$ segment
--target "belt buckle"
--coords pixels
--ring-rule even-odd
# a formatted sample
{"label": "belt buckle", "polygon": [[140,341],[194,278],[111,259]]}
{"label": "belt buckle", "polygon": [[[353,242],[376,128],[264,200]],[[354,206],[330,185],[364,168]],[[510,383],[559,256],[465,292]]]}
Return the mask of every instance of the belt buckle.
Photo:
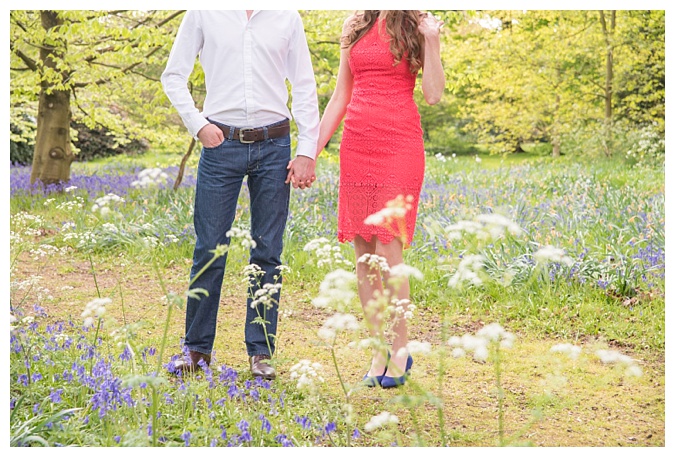
{"label": "belt buckle", "polygon": [[255,142],[254,140],[248,141],[247,142],[244,138],[245,133],[249,132],[253,132],[255,130],[252,128],[244,128],[239,130],[239,139],[240,143],[249,144],[249,143],[253,143]]}

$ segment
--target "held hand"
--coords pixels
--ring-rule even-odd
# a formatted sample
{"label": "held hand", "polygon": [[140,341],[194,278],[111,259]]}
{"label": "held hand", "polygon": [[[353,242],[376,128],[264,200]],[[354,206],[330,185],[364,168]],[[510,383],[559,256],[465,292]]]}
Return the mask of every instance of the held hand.
{"label": "held hand", "polygon": [[426,37],[436,37],[440,35],[440,30],[444,24],[444,22],[438,19],[429,12],[424,13],[420,13],[420,23],[418,27],[419,32]]}
{"label": "held hand", "polygon": [[298,188],[302,189],[309,188],[316,179],[315,172],[315,161],[309,157],[300,155],[290,161],[287,167],[289,170],[285,183],[291,182],[294,188]]}
{"label": "held hand", "polygon": [[224,136],[222,131],[216,125],[212,124],[207,124],[199,130],[197,136],[204,147],[213,148],[219,146],[224,140]]}

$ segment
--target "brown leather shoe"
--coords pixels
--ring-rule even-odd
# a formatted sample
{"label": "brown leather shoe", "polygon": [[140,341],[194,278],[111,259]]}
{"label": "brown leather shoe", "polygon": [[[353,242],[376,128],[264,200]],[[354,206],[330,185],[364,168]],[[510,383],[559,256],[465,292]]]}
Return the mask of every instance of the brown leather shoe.
{"label": "brown leather shoe", "polygon": [[265,361],[270,359],[270,356],[266,354],[261,354],[259,355],[251,356],[249,359],[250,364],[251,372],[254,377],[262,377],[263,379],[272,380],[276,378],[276,373],[274,368]]}
{"label": "brown leather shoe", "polygon": [[184,355],[182,359],[175,362],[175,371],[176,373],[179,369],[182,373],[193,372],[200,370],[199,361],[202,360],[208,365],[210,364],[211,358],[210,354],[205,354],[198,352],[189,350],[187,356]]}

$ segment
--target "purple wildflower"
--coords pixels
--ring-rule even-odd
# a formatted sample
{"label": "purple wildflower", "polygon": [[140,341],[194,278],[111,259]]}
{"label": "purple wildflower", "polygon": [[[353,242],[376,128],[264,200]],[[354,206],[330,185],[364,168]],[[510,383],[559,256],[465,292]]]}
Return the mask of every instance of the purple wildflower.
{"label": "purple wildflower", "polygon": [[52,389],[50,394],[49,396],[50,400],[54,403],[60,403],[61,401],[61,394],[63,393],[63,389],[58,389],[54,390]]}

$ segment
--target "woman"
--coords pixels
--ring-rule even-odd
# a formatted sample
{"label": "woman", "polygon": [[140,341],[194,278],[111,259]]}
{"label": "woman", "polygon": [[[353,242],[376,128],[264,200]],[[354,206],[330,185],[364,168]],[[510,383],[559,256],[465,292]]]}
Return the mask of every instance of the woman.
{"label": "woman", "polygon": [[[435,104],[440,100],[445,86],[445,79],[440,56],[440,29],[443,24],[427,12],[397,10],[387,11],[368,10],[348,17],[343,26],[341,57],[336,88],[322,116],[317,153],[321,151],[344,118],[344,126],[340,152],[340,169],[338,219],[338,238],[340,242],[353,241],[357,260],[368,254],[384,257],[390,267],[403,263],[402,250],[413,238],[419,196],[424,176],[425,157],[420,117],[413,95],[418,71],[422,69],[422,89],[426,103]],[[370,386],[394,387],[404,383],[413,362],[407,350],[407,328],[405,319],[395,319],[393,326],[394,337],[391,350],[375,350],[370,368],[363,380]],[[407,280],[393,284],[366,263],[357,261],[358,292],[364,311],[385,289],[401,304],[409,303],[409,285]],[[400,195],[407,197],[408,209],[403,226],[398,229],[365,224],[364,219],[385,207],[386,203]],[[366,320],[373,336],[382,339],[382,313],[366,311]]]}

